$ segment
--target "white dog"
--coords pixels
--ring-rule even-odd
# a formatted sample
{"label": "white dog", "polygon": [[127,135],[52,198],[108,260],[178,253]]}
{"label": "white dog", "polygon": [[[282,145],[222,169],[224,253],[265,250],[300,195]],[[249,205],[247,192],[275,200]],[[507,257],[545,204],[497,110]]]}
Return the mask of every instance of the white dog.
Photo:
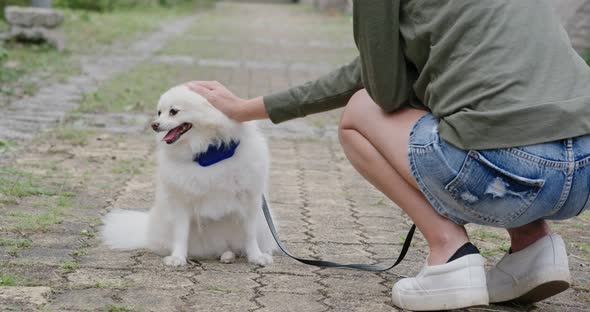
{"label": "white dog", "polygon": [[216,109],[202,97],[182,85],[171,89],[161,96],[158,106],[158,117],[151,126],[157,132],[158,150],[157,190],[155,204],[149,213],[122,210],[112,211],[103,220],[102,238],[105,244],[114,249],[128,249],[147,248],[165,256],[164,263],[171,266],[185,265],[187,256],[199,258],[219,258],[221,262],[232,263],[237,254],[246,256],[249,262],[260,265],[272,264],[272,255],[277,247],[266,224],[261,208],[262,195],[266,192],[269,166],[269,154],[266,142],[253,123],[239,123],[232,120]]}

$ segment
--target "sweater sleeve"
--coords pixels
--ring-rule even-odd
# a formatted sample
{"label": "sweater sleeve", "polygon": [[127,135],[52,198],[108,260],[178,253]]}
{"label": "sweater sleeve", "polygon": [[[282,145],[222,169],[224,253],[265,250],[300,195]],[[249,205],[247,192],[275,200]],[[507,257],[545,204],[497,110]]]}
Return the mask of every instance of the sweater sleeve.
{"label": "sweater sleeve", "polygon": [[264,97],[264,102],[266,110],[270,118],[273,123],[279,123],[284,121],[334,109],[345,106],[354,93],[363,88],[359,58],[358,57],[350,63],[337,69],[330,73],[318,79],[290,89],[272,94]]}
{"label": "sweater sleeve", "polygon": [[393,112],[407,105],[411,98],[413,90],[413,85],[417,75],[417,71],[407,63],[403,48],[403,42],[400,31],[401,0],[389,1],[373,1],[370,5],[366,2],[361,5],[359,0],[359,5],[354,8],[354,29],[355,37],[360,53],[360,66],[365,88],[373,100],[386,112]]}

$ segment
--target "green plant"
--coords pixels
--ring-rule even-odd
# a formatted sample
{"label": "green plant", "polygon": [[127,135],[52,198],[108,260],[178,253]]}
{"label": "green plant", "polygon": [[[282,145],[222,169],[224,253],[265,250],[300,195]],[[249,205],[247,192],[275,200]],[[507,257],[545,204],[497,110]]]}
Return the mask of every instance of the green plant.
{"label": "green plant", "polygon": [[[4,63],[8,58],[8,52],[0,43],[0,81],[4,79],[1,78],[6,74],[4,74],[5,70],[3,65]],[[2,142],[1,140],[0,142]]]}
{"label": "green plant", "polygon": [[58,192],[52,190],[46,189],[39,185],[33,174],[19,170],[13,169],[2,169],[0,172],[0,194],[10,197],[20,198],[37,195],[53,196],[58,194]]}
{"label": "green plant", "polygon": [[189,0],[56,0],[54,6],[59,7],[104,12],[122,8],[148,7],[163,6],[167,7],[194,2],[199,2],[201,1]]}
{"label": "green plant", "polygon": [[67,272],[71,272],[79,268],[79,263],[75,261],[71,261],[67,260],[62,263],[62,269],[66,271]]}
{"label": "green plant", "polygon": [[130,312],[135,311],[131,308],[126,306],[114,304],[109,304],[105,306],[103,310],[107,312]]}
{"label": "green plant", "polygon": [[0,286],[14,286],[16,285],[18,280],[17,279],[16,277],[12,275],[4,274],[0,273]]}
{"label": "green plant", "polygon": [[2,9],[7,6],[14,5],[22,6],[26,6],[30,5],[30,0],[0,0],[0,9]]}
{"label": "green plant", "polygon": [[7,60],[8,56],[8,53],[6,49],[1,45],[0,46],[0,65]]}
{"label": "green plant", "polygon": [[103,12],[112,10],[115,4],[115,0],[56,0],[54,6],[59,7],[77,9],[87,10],[94,11],[99,11]]}

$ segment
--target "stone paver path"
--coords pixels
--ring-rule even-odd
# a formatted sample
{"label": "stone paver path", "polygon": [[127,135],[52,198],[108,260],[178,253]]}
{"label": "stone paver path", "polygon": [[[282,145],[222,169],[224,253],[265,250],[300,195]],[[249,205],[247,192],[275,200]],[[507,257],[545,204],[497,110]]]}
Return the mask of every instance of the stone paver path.
{"label": "stone paver path", "polygon": [[[269,267],[254,266],[241,259],[236,264],[225,265],[213,260],[194,259],[186,268],[170,268],[163,265],[160,257],[146,251],[111,251],[101,246],[97,234],[101,215],[113,208],[148,209],[153,201],[155,160],[152,134],[144,127],[137,127],[137,119],[118,118],[116,125],[109,123],[114,114],[92,114],[82,119],[105,121],[100,127],[92,123],[65,123],[62,127],[73,127],[74,133],[57,130],[38,135],[0,167],[0,311],[372,311],[397,311],[390,303],[389,291],[393,283],[403,277],[416,275],[428,253],[423,237],[418,235],[405,261],[397,269],[384,273],[314,268],[297,263],[280,254]],[[406,216],[357,174],[344,157],[336,137],[338,115],[337,111],[273,126],[266,121],[260,125],[268,137],[273,159],[271,178],[270,200],[279,224],[281,238],[299,256],[361,263],[391,263],[399,251],[410,222]],[[311,79],[352,58],[355,54],[349,18],[321,16],[299,6],[223,3],[210,12],[203,13],[182,34],[166,39],[170,42],[152,56],[146,55],[146,61],[171,71],[179,81],[191,79],[213,79],[221,81],[242,96],[261,95]],[[578,219],[555,223],[556,229],[567,238],[574,286],[565,293],[530,307],[508,305],[473,308],[468,311],[590,311],[589,214]],[[506,250],[506,234],[499,230],[470,226],[469,231],[492,265]],[[149,114],[136,114],[145,127]],[[23,103],[34,107],[36,102]]]}

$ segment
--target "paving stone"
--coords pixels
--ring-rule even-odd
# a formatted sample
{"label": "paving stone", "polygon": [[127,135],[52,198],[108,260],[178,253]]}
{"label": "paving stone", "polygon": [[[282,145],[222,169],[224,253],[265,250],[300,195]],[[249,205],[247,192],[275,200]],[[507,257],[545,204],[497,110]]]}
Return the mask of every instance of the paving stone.
{"label": "paving stone", "polygon": [[134,289],[129,289],[117,295],[118,298],[116,306],[122,306],[128,309],[134,310],[155,312],[166,311],[182,311],[187,309],[187,305],[183,302],[182,297],[189,295],[188,291],[184,291],[181,289],[165,289],[167,290],[148,288],[132,288]]}
{"label": "paving stone", "polygon": [[117,269],[126,269],[136,264],[136,261],[132,257],[138,253],[135,251],[122,251],[110,250],[104,246],[96,246],[88,250],[88,254],[80,257],[81,262],[80,266],[83,267],[94,268]]}
{"label": "paving stone", "polygon": [[32,247],[23,250],[19,252],[19,261],[27,261],[36,263],[56,266],[60,266],[64,261],[72,261],[71,253],[75,250],[69,248],[65,249],[59,249],[39,247]]}
{"label": "paving stone", "polygon": [[97,288],[118,289],[122,289],[138,285],[145,286],[140,283],[134,285],[132,279],[127,279],[126,276],[130,274],[129,270],[124,270],[120,269],[110,270],[90,268],[84,268],[82,269],[78,269],[67,275],[67,279],[69,282],[69,287],[74,288]]}
{"label": "paving stone", "polygon": [[126,269],[125,274],[124,281],[125,288],[131,288],[139,286],[147,288],[160,289],[178,289],[193,286],[194,284],[190,278],[199,272],[184,272],[180,273],[176,272],[170,272],[161,270],[157,271],[151,270],[138,270],[135,272],[130,272]]}
{"label": "paving stone", "polygon": [[258,277],[258,274],[252,273],[241,273],[222,271],[205,271],[193,278],[196,288],[203,290],[222,289],[232,291],[240,291],[244,289],[253,289],[260,285],[253,280]]}
{"label": "paving stone", "polygon": [[22,302],[30,303],[38,306],[47,303],[47,298],[46,298],[51,291],[51,288],[47,287],[18,287],[0,286],[0,299],[8,301],[17,302],[21,301]]}
{"label": "paving stone", "polygon": [[266,274],[261,278],[257,280],[264,285],[264,286],[258,290],[265,292],[278,292],[296,294],[310,294],[317,293],[324,287],[317,283],[321,278],[317,276],[310,276],[290,275],[282,273],[284,274]]}
{"label": "paving stone", "polygon": [[211,289],[206,291],[198,291],[185,297],[185,301],[187,302],[187,311],[235,312],[239,312],[255,310],[258,306],[252,300],[255,296],[254,291],[236,292],[219,289]]}
{"label": "paving stone", "polygon": [[325,300],[326,304],[330,305],[334,311],[345,311],[368,312],[381,312],[402,311],[391,306],[387,297],[369,296],[365,295],[361,296],[353,296],[346,294],[331,294],[329,298]]}
{"label": "paving stone", "polygon": [[263,292],[263,296],[257,300],[265,307],[256,311],[273,311],[296,312],[304,311],[309,312],[317,312],[326,310],[326,307],[317,301],[322,299],[322,295],[300,294],[268,292]]}
{"label": "paving stone", "polygon": [[[368,272],[361,277],[357,278],[351,278],[347,276],[339,277],[331,277],[322,279],[322,284],[326,286],[328,295],[332,296],[332,294],[340,295],[347,294],[350,296],[358,297],[367,296],[375,296],[381,293],[387,293],[390,287],[386,287],[382,285],[383,279],[378,276]],[[358,283],[362,281],[362,285]]]}
{"label": "paving stone", "polygon": [[103,309],[109,305],[114,305],[118,303],[112,298],[120,292],[119,290],[103,289],[92,288],[90,289],[82,289],[64,290],[60,293],[54,294],[51,298],[50,303],[46,306],[47,310],[61,311],[66,309],[87,311],[92,310],[98,311],[98,310]]}
{"label": "paving stone", "polygon": [[61,267],[58,267],[41,264],[37,262],[19,262],[20,259],[16,259],[9,262],[3,262],[0,266],[0,274],[4,274],[16,277],[19,280],[27,284],[35,285],[50,286],[50,287],[59,286],[63,281],[61,274],[62,272]]}

